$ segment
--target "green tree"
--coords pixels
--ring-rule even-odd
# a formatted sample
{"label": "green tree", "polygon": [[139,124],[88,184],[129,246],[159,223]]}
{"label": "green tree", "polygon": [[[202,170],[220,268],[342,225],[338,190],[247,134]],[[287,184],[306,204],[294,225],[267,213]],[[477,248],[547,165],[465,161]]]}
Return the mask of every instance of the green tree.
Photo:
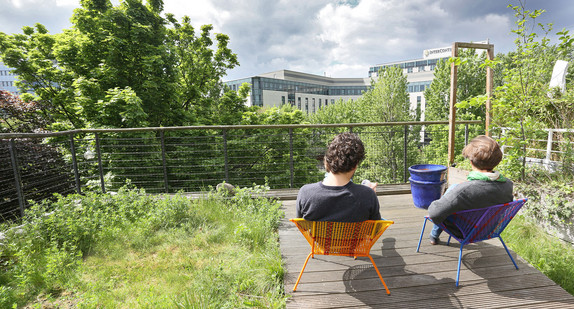
{"label": "green tree", "polygon": [[[227,94],[224,101],[219,101],[225,90],[221,81],[227,70],[238,65],[237,58],[228,47],[229,37],[223,34],[216,34],[213,41],[211,25],[202,26],[200,36],[196,35],[188,17],[184,17],[181,24],[170,14],[162,17],[163,0],[148,0],[146,5],[140,0],[122,0],[116,7],[108,0],[82,0],[80,8],[76,9],[71,19],[72,27],[52,36],[41,23],[31,27],[24,27],[23,34],[8,35],[0,32],[0,55],[3,62],[14,69],[20,80],[17,84],[23,92],[31,91],[22,96],[25,101],[33,100],[41,103],[46,118],[51,120],[50,130],[59,130],[101,125],[113,127],[125,127],[126,121],[119,117],[98,120],[103,104],[114,91],[137,96],[138,100],[128,100],[123,104],[115,105],[113,109],[119,113],[129,114],[134,111],[133,103],[140,112],[134,120],[145,116],[144,122],[131,125],[169,126],[176,125],[209,124],[219,120],[215,111],[221,108],[221,104],[229,104],[228,112],[235,109],[238,114],[243,111],[237,108],[244,98],[240,95]],[[225,118],[236,121],[239,117]]]}
{"label": "green tree", "polygon": [[[478,105],[469,103],[476,98],[485,99],[486,87],[486,69],[484,64],[486,60],[486,53],[482,53],[472,49],[462,49],[459,53],[459,57],[455,59],[439,60],[434,73],[434,78],[430,86],[425,91],[425,105],[424,116],[426,121],[444,121],[449,119],[450,110],[451,66],[453,62],[457,65],[457,105],[456,120],[485,120],[484,104]],[[425,134],[430,140],[429,145],[425,146],[423,153],[426,163],[447,164],[448,134],[444,127],[426,126]],[[494,67],[495,77],[495,84],[501,84],[501,65]],[[457,161],[461,160],[460,154],[465,143],[457,142],[455,146],[455,156],[459,156]],[[471,127],[469,133],[470,137],[484,133],[483,129],[478,127]],[[464,141],[464,131],[458,130],[455,137],[456,141]]]}
{"label": "green tree", "polygon": [[[552,30],[552,24],[535,23],[537,19],[545,10],[528,11],[522,4],[517,6],[508,6],[514,10],[516,19],[516,29],[511,31],[518,36],[515,40],[516,51],[507,54],[510,61],[506,61],[507,65],[504,70],[504,83],[496,88],[492,102],[493,110],[493,125],[508,128],[507,133],[503,137],[503,143],[508,146],[505,156],[504,165],[511,176],[525,178],[525,160],[528,155],[527,146],[531,141],[541,138],[536,134],[541,134],[539,129],[572,124],[566,117],[572,104],[561,99],[559,95],[549,96],[549,84],[554,64],[560,58],[570,61],[572,57],[572,44],[573,40],[566,30],[560,32],[560,43],[556,45],[551,45],[549,35]],[[542,34],[536,33],[537,28]]]}
{"label": "green tree", "polygon": [[[294,187],[298,187],[306,183],[317,181],[321,179],[322,172],[317,167],[317,160],[313,145],[316,140],[314,132],[307,128],[287,129],[261,129],[246,129],[229,131],[229,149],[234,149],[234,153],[229,155],[230,159],[230,164],[234,166],[231,177],[238,181],[248,182],[253,173],[257,174],[258,178],[265,177],[270,185],[275,188],[280,187],[289,187],[292,177]],[[303,124],[307,122],[302,111],[289,105],[284,105],[280,107],[274,107],[264,110],[252,110],[245,113],[241,124],[248,125],[269,125],[292,124]],[[321,145],[321,151],[326,145]],[[291,175],[291,166],[294,170]]]}
{"label": "green tree", "polygon": [[[359,99],[355,101],[337,102],[321,109],[309,117],[311,123],[353,123],[413,121],[415,116],[414,112],[410,110],[409,97],[407,90],[408,83],[400,68],[392,67],[380,71],[378,80],[372,80],[370,89]],[[391,127],[370,127],[366,128],[358,127],[352,130],[361,136],[366,149],[366,157],[357,172],[355,177],[359,180],[366,179],[383,183],[402,181],[404,176],[400,171],[402,171],[404,148],[404,130]],[[408,162],[414,162],[417,157],[417,147],[420,138],[418,129],[408,127]],[[330,131],[325,130],[318,135],[323,136],[322,147],[331,139],[334,133]]]}
{"label": "green tree", "polygon": [[[370,90],[365,93],[359,102],[361,107],[359,111],[363,122],[397,122],[414,121],[415,113],[410,108],[407,79],[400,67],[391,67],[380,71],[377,80],[372,80]],[[365,141],[367,156],[362,164],[362,168],[358,175],[365,179],[381,182],[399,182],[403,180],[404,140],[405,136],[401,127],[377,127],[368,129],[374,133],[374,137]],[[407,138],[409,153],[408,158],[413,161],[416,157],[416,146],[419,142],[418,129],[409,128]]]}
{"label": "green tree", "polygon": [[[214,42],[211,37],[212,25],[202,25],[200,34],[196,36],[195,29],[191,24],[190,17],[184,16],[180,24],[172,15],[168,13],[166,17],[173,27],[167,29],[167,38],[171,45],[171,49],[177,58],[176,66],[177,72],[177,99],[181,109],[187,112],[191,112],[197,124],[232,124],[227,122],[223,123],[217,123],[218,117],[214,117],[222,107],[219,99],[224,89],[221,78],[225,75],[227,70],[239,65],[236,55],[228,48],[229,38],[226,34],[216,34],[217,50],[213,49]],[[243,90],[239,96],[243,100],[234,100],[230,97],[226,97],[225,102],[236,108],[238,104],[242,106],[248,91]]]}

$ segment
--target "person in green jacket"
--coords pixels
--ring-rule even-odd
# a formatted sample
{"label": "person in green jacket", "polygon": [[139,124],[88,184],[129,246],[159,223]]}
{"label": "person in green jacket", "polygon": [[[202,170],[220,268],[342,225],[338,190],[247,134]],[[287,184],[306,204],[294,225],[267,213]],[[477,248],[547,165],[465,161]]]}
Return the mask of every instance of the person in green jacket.
{"label": "person in green jacket", "polygon": [[[499,145],[494,139],[484,135],[480,135],[471,140],[469,144],[463,149],[462,153],[464,157],[470,160],[472,170],[469,174],[466,182],[450,186],[443,196],[439,199],[432,202],[428,209],[430,218],[435,224],[430,234],[430,243],[434,245],[439,244],[439,236],[443,230],[435,223],[441,223],[450,215],[458,211],[473,209],[483,208],[508,202],[513,201],[513,183],[498,172],[494,170],[501,160],[503,155]],[[449,231],[456,233],[458,231],[451,231],[449,227]]]}

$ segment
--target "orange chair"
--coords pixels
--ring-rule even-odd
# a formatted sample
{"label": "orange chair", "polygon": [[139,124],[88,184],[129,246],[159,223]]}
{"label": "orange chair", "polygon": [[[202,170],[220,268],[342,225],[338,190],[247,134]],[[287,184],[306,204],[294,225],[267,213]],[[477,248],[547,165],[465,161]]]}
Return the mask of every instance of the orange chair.
{"label": "orange chair", "polygon": [[370,220],[359,222],[339,222],[317,221],[307,221],[301,218],[289,219],[295,224],[311,246],[311,252],[307,257],[293,289],[295,291],[309,259],[315,255],[353,256],[355,258],[359,256],[368,257],[372,263],[387,293],[391,295],[370,253],[371,248],[387,228],[395,222],[387,220]]}

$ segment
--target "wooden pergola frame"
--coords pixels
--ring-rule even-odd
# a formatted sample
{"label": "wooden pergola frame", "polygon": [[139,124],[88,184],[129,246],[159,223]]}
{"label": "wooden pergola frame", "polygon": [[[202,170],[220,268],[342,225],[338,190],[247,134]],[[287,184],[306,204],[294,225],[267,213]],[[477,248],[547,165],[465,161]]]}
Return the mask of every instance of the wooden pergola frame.
{"label": "wooden pergola frame", "polygon": [[[455,137],[456,111],[457,77],[457,65],[453,62],[451,66],[450,104],[449,123],[449,132],[448,153],[449,167],[454,163]],[[493,88],[493,70],[491,67],[487,67],[486,72],[486,97],[487,95],[486,106],[485,135],[492,135],[489,129],[491,122],[491,99]],[[487,57],[490,61],[494,59],[494,44],[489,44],[473,43],[455,42],[452,46],[452,57],[458,57],[458,49],[461,48],[484,49],[487,53]]]}

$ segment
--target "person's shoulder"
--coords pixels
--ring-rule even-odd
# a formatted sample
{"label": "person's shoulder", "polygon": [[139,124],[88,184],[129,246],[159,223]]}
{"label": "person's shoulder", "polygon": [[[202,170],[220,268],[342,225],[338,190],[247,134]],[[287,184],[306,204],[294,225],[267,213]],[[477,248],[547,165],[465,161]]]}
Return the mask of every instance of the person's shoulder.
{"label": "person's shoulder", "polygon": [[300,191],[309,191],[316,190],[321,187],[321,182],[315,182],[317,183],[312,183],[303,185],[299,190]]}

